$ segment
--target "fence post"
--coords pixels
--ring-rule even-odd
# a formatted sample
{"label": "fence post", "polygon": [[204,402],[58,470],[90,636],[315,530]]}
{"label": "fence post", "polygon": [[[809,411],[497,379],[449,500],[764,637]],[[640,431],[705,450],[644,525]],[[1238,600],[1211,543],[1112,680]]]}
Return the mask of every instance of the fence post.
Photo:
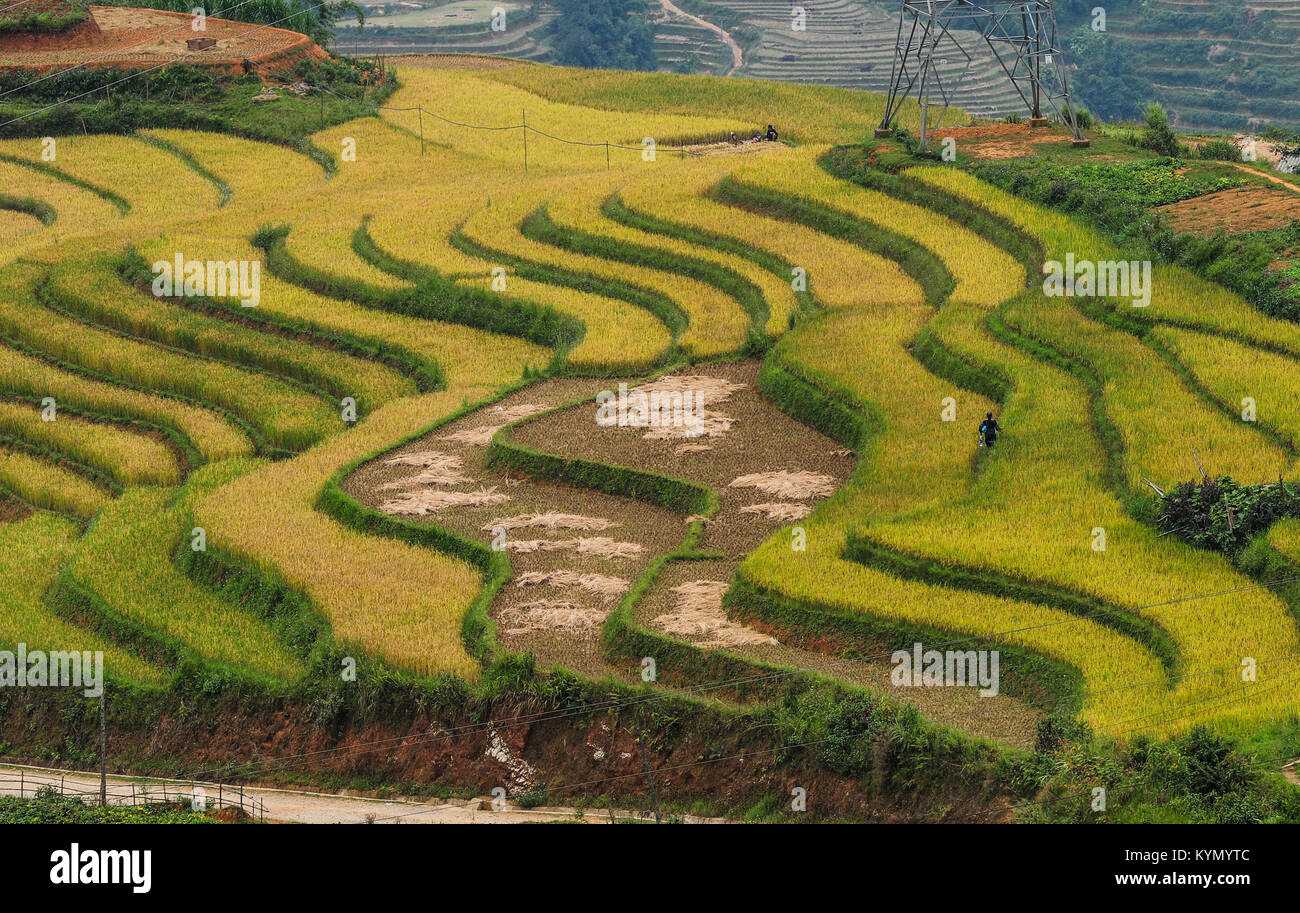
{"label": "fence post", "polygon": [[526,174],[528,170],[528,127],[526,117],[526,109],[523,109],[522,114],[523,145],[524,157],[524,165]]}
{"label": "fence post", "polygon": [[606,141],[605,144],[607,163],[607,170],[609,170],[611,166],[610,153],[610,145],[608,141]]}
{"label": "fence post", "polygon": [[421,145],[421,156],[424,156],[425,152],[425,144],[422,121],[422,105],[417,106],[419,125],[419,130]]}
{"label": "fence post", "polygon": [[25,798],[25,780],[24,771],[20,770],[20,799]]}

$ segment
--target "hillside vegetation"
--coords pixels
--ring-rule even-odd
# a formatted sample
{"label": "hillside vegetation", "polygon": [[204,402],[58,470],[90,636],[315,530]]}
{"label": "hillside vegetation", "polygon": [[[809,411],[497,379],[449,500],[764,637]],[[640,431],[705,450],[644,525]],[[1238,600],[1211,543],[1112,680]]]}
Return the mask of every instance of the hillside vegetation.
{"label": "hillside vegetation", "polygon": [[[1046,297],[1043,262],[1130,258],[1103,230],[980,180],[967,170],[901,154],[887,171],[867,135],[882,113],[879,95],[738,79],[586,71],[502,62],[403,58],[397,91],[377,111],[360,102],[296,146],[163,124],[122,135],[60,135],[51,159],[37,136],[0,140],[1,213],[22,212],[0,255],[0,489],[18,508],[0,512],[0,597],[7,606],[0,646],[105,649],[114,692],[137,722],[159,694],[246,713],[299,700],[322,733],[393,703],[422,710],[456,694],[547,676],[548,699],[564,704],[587,688],[675,697],[748,733],[748,713],[791,743],[832,743],[805,754],[839,775],[902,789],[968,779],[1033,802],[1063,769],[1050,754],[1094,735],[1144,772],[1150,740],[1177,738],[1172,755],[1232,757],[1231,737],[1293,738],[1300,656],[1295,591],[1266,584],[1300,565],[1294,520],[1261,527],[1246,560],[1161,533],[1152,486],[1171,491],[1200,465],[1247,485],[1295,479],[1300,451],[1300,330],[1177,262],[1156,263],[1145,306],[1124,295]],[[727,473],[728,431],[666,444],[668,465],[586,438],[592,390],[673,375],[723,391],[708,407],[725,414],[735,390],[709,372],[747,358],[763,402],[826,436],[815,458],[844,460],[840,474],[804,472],[794,430],[762,472]],[[889,684],[885,657],[919,643],[1001,651],[1002,702],[964,711],[955,687],[924,698]],[[583,651],[515,654],[515,592],[534,584],[572,626],[593,586],[607,597]],[[723,566],[711,619],[740,643],[706,642],[638,608],[663,583],[689,587]],[[160,288],[154,276],[177,259],[255,264],[262,278],[254,304],[228,290]],[[603,535],[542,532],[527,497],[594,503],[616,497],[629,519]],[[594,578],[536,583],[511,570],[522,554],[568,548],[615,549]],[[358,478],[393,489],[393,465],[428,473],[414,500],[360,497]],[[1258,771],[1197,795],[1190,818],[1227,818],[1219,799],[1259,788]],[[526,551],[492,549],[493,528],[528,529]],[[995,449],[981,447],[975,428],[994,411],[1006,430]],[[779,123],[782,143],[715,142]],[[1282,800],[1260,798],[1246,817],[1281,816]],[[734,489],[753,487],[778,504],[737,501]],[[640,679],[645,656],[658,658],[663,680]],[[746,540],[757,510],[770,511],[762,537]],[[667,740],[677,724],[650,715]]]}

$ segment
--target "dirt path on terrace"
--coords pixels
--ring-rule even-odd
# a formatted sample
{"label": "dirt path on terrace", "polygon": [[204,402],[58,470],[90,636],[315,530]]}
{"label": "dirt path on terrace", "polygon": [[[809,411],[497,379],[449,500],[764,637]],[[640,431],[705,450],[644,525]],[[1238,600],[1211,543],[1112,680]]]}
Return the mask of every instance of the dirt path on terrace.
{"label": "dirt path on terrace", "polygon": [[662,8],[671,16],[677,16],[691,21],[718,34],[731,52],[733,61],[731,69],[724,75],[731,75],[743,66],[743,50],[731,35],[723,28],[713,23],[684,11],[678,7],[670,0],[660,0]]}
{"label": "dirt path on terrace", "polygon": [[1250,174],[1261,176],[1273,183],[1279,185],[1296,194],[1300,194],[1300,187],[1293,183],[1275,175],[1257,170],[1240,163],[1233,163],[1235,167]]}
{"label": "dirt path on terrace", "polygon": [[[430,802],[413,799],[384,799],[262,788],[244,788],[244,794],[265,803],[269,823],[338,824],[515,824],[559,822],[609,824],[611,811],[616,821],[640,817],[642,813],[625,810],[586,809],[581,819],[571,807],[543,807],[526,809],[507,803],[503,810],[494,811],[491,797]],[[0,795],[32,797],[36,790],[46,785],[85,795],[85,801],[98,803],[99,776],[82,772],[17,765],[0,765]],[[128,805],[143,789],[160,798],[164,795],[188,798],[194,794],[191,783],[177,780],[108,776],[107,800],[110,805]],[[684,823],[728,823],[723,819],[709,819],[686,815]],[[216,786],[206,786],[207,795],[215,800]],[[11,782],[21,772],[23,780]]]}
{"label": "dirt path on terrace", "polygon": [[[522,423],[511,430],[509,441],[545,453],[638,468],[703,484],[719,493],[720,509],[707,523],[697,548],[722,558],[670,562],[636,606],[637,625],[710,650],[724,650],[744,658],[819,671],[917,705],[929,718],[1023,748],[1031,744],[1039,713],[1007,695],[981,699],[974,688],[892,688],[888,660],[845,660],[845,650],[876,651],[879,645],[850,643],[835,635],[800,637],[729,617],[721,602],[743,558],[774,532],[797,521],[851,477],[856,457],[837,443],[785,415],[757,392],[757,361],[688,367],[652,385],[690,398],[699,406],[696,428],[601,427],[596,421],[596,394],[620,389],[618,380],[562,378],[531,386],[372,461],[346,479],[343,488],[366,505],[417,523],[435,524],[486,544],[497,538],[509,555],[513,575],[489,607],[503,649],[533,652],[541,668],[564,667],[594,677],[615,676],[629,682],[639,682],[639,665],[611,662],[605,658],[600,628],[621,597],[656,557],[676,550],[689,530],[687,516],[645,502],[486,468],[484,457],[491,434],[508,422],[580,399],[584,402]],[[671,683],[671,670],[660,670],[662,682]]]}

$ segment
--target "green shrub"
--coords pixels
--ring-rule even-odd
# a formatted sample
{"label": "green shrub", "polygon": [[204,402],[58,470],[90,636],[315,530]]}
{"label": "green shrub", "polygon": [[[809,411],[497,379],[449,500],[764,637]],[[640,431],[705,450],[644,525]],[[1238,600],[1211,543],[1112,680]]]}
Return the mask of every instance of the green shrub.
{"label": "green shrub", "polygon": [[1160,502],[1156,520],[1161,528],[1199,546],[1219,551],[1234,557],[1257,535],[1270,527],[1280,518],[1300,515],[1300,491],[1283,481],[1258,485],[1241,485],[1227,475],[1199,482],[1185,482],[1165,493]]}
{"label": "green shrub", "polygon": [[1182,154],[1184,148],[1170,128],[1167,115],[1162,106],[1153,102],[1144,109],[1144,118],[1146,126],[1141,135],[1141,145],[1161,155],[1174,157]]}
{"label": "green shrub", "polygon": [[1197,151],[1198,156],[1203,159],[1208,160],[1234,162],[1240,160],[1241,154],[1237,146],[1230,141],[1222,139],[1215,139],[1202,144]]}

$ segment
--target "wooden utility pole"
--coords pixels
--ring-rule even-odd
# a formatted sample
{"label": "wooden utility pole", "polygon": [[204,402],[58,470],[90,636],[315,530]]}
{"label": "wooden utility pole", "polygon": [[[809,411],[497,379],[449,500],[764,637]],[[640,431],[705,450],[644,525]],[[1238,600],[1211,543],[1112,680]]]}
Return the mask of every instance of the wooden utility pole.
{"label": "wooden utility pole", "polygon": [[106,766],[107,744],[106,721],[106,686],[101,682],[100,707],[100,806],[106,806]]}

